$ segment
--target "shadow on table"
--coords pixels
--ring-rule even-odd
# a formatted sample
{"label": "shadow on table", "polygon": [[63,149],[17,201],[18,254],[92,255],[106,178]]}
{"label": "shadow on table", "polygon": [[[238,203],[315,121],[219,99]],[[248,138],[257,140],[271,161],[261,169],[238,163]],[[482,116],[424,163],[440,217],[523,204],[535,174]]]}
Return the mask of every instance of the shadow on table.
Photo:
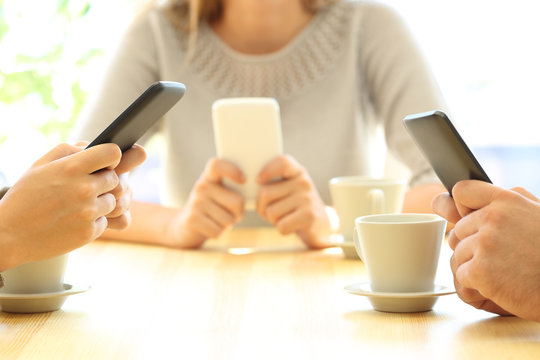
{"label": "shadow on table", "polygon": [[472,323],[461,328],[461,331],[457,334],[458,340],[489,340],[496,338],[501,341],[515,340],[518,339],[524,342],[536,343],[540,348],[540,323],[521,319],[513,316],[494,316],[494,317]]}

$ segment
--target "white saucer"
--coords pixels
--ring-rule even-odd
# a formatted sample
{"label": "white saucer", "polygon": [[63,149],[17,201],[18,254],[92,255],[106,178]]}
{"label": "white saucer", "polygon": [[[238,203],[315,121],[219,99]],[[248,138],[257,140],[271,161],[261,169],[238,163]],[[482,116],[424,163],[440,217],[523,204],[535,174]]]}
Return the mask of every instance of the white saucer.
{"label": "white saucer", "polygon": [[357,253],[353,242],[345,242],[342,235],[333,234],[331,238],[331,242],[333,246],[339,247],[341,248],[343,253],[347,259],[359,259],[359,257]]}
{"label": "white saucer", "polygon": [[91,287],[87,286],[76,286],[69,284],[62,284],[65,290],[57,292],[29,294],[22,294],[0,293],[0,306],[2,311],[13,313],[33,313],[54,311],[60,309],[68,296],[85,292]]}
{"label": "white saucer", "polygon": [[442,285],[434,285],[434,290],[429,292],[395,293],[373,292],[369,282],[363,282],[348,285],[344,289],[352,294],[363,296],[367,296],[375,310],[386,312],[421,312],[428,311],[432,309],[439,296],[447,295],[455,293],[455,289]]}

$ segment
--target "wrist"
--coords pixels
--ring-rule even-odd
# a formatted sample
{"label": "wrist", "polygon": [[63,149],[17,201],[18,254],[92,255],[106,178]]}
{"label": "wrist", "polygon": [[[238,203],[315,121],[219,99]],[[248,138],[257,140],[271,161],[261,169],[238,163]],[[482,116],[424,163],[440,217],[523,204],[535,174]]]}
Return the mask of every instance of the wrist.
{"label": "wrist", "polygon": [[20,264],[21,263],[17,256],[17,251],[20,250],[16,243],[15,233],[9,229],[10,228],[3,223],[5,217],[2,213],[2,204],[0,199],[0,272],[7,270]]}
{"label": "wrist", "polygon": [[173,215],[167,223],[165,230],[166,245],[172,247],[184,249],[195,249],[201,247],[206,239],[204,236],[192,229],[189,223],[185,209],[180,209]]}

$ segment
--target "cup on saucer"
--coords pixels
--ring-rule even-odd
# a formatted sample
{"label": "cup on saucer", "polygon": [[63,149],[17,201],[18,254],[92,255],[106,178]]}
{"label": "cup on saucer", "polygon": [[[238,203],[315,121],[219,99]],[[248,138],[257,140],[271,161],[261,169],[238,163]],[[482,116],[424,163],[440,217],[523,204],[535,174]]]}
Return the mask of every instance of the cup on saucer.
{"label": "cup on saucer", "polygon": [[[353,286],[348,289],[357,288],[357,294],[368,296],[376,310],[398,312],[419,311],[429,311],[434,303],[424,299],[452,293],[452,291],[442,291],[434,282],[440,255],[440,251],[446,228],[446,220],[435,214],[378,214],[359,217],[355,219],[355,235],[354,240],[357,251],[361,253],[365,264],[369,280],[369,291],[363,288],[364,294],[359,293],[360,286]],[[411,304],[404,307],[403,299],[407,300]],[[422,298],[425,305],[419,307],[418,303]]]}
{"label": "cup on saucer", "polygon": [[68,284],[64,284],[64,278],[68,261],[69,254],[62,254],[64,255],[44,260],[27,263],[7,270],[2,273],[4,285],[0,290],[0,304],[2,311],[11,312],[40,312],[57,310],[63,303],[65,296],[85,290]]}
{"label": "cup on saucer", "polygon": [[1,293],[19,294],[28,294],[45,293],[61,291],[68,260],[68,253],[60,256],[44,260],[27,263],[7,270],[1,273],[4,280],[4,286],[0,290]]}
{"label": "cup on saucer", "polygon": [[375,214],[400,213],[402,206],[408,180],[400,178],[378,178],[366,176],[343,176],[330,179],[329,186],[333,205],[338,216],[343,239],[342,243],[338,243],[347,258],[363,259],[361,252],[356,251],[354,247],[353,236],[355,224],[354,223],[355,218],[366,215]]}

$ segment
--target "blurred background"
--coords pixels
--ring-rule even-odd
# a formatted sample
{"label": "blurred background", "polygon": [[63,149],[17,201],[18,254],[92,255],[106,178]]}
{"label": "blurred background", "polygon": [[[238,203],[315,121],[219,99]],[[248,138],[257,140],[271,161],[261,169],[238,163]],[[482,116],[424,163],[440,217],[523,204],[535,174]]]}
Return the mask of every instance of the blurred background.
{"label": "blurred background", "polygon": [[[385,0],[402,14],[419,42],[439,82],[451,110],[451,118],[495,184],[505,187],[521,185],[540,196],[540,116],[536,110],[540,79],[540,46],[540,23],[535,19],[540,9],[540,2],[528,0],[499,1],[469,0]],[[140,5],[147,0],[0,0],[0,182],[12,183],[38,158],[57,143],[65,141],[88,96],[97,86],[108,54]],[[158,201],[159,193],[154,187],[141,185],[156,180],[155,168],[157,159],[150,143],[151,157],[145,166],[149,170],[137,172],[133,178],[136,197],[141,200]]]}

